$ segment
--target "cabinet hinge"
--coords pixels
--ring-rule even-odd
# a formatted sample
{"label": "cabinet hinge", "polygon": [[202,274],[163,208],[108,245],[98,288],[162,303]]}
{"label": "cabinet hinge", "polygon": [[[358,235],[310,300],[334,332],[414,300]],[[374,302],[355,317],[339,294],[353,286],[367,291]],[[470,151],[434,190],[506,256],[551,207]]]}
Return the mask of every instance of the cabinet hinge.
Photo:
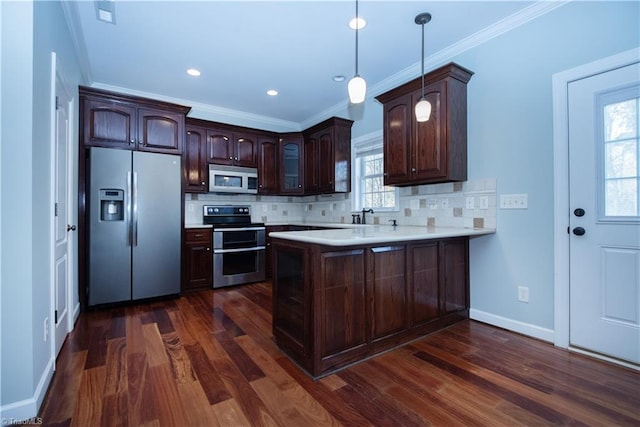
{"label": "cabinet hinge", "polygon": [[54,324],[57,324],[58,322],[58,312],[56,309],[54,312]]}

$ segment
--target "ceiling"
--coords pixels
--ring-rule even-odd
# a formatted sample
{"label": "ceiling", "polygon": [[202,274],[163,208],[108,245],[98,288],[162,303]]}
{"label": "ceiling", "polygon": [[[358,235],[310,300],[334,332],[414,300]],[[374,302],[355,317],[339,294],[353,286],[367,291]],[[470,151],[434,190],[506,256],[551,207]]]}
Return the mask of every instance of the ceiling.
{"label": "ceiling", "polygon": [[[98,20],[94,1],[63,1],[85,76],[91,85],[178,101],[184,104],[226,109],[270,120],[299,126],[328,111],[348,106],[347,85],[355,70],[355,33],[347,25],[355,14],[355,2],[338,0],[312,1],[115,1],[115,25]],[[376,95],[420,75],[421,28],[413,22],[417,13],[430,12],[434,18],[425,27],[425,67],[450,61],[443,53],[455,46],[461,49],[482,34],[494,34],[500,28],[530,19],[545,1],[391,1],[361,0],[359,4],[360,16],[366,19],[368,25],[359,32],[359,73],[368,83],[368,96]],[[189,76],[185,70],[192,67],[202,71],[199,77]],[[345,75],[345,82],[332,81],[334,75]],[[280,95],[272,97],[265,93],[269,89],[276,89]]]}

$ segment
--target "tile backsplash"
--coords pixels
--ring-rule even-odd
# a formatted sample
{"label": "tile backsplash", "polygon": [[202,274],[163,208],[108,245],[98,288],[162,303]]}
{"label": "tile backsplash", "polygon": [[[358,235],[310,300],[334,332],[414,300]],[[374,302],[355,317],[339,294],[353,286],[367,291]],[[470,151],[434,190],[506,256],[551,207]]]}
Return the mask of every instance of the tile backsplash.
{"label": "tile backsplash", "polygon": [[[446,183],[399,188],[399,210],[395,211],[376,212],[367,215],[367,223],[384,225],[395,219],[399,225],[437,226],[463,228],[496,228],[497,184],[495,178],[465,181],[460,183]],[[252,218],[253,222],[278,223],[352,223],[352,214],[359,213],[352,209],[351,193],[300,197],[245,195],[205,193],[201,194],[191,193],[185,195],[185,225],[202,224],[203,206],[209,204],[243,204],[250,205],[252,209]]]}

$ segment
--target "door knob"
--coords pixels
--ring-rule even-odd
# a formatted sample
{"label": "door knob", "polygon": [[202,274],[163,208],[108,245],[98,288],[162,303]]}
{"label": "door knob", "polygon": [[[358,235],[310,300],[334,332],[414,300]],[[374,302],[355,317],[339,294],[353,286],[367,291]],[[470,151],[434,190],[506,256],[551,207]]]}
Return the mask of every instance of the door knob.
{"label": "door knob", "polygon": [[585,234],[586,231],[585,230],[583,227],[576,227],[572,230],[573,232],[573,234],[577,236],[581,236]]}
{"label": "door knob", "polygon": [[76,230],[76,226],[74,225],[69,225],[68,223],[67,228],[68,233],[70,231],[74,231]]}
{"label": "door knob", "polygon": [[585,215],[585,210],[581,208],[578,208],[574,210],[574,215],[578,217],[581,217]]}

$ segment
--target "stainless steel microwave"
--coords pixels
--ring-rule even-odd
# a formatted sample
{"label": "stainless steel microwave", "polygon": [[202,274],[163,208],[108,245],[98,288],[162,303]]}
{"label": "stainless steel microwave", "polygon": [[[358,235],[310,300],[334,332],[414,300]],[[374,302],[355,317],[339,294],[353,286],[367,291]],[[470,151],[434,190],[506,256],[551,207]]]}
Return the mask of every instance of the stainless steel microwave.
{"label": "stainless steel microwave", "polygon": [[209,192],[242,193],[256,194],[258,186],[257,169],[253,168],[221,165],[209,164]]}

